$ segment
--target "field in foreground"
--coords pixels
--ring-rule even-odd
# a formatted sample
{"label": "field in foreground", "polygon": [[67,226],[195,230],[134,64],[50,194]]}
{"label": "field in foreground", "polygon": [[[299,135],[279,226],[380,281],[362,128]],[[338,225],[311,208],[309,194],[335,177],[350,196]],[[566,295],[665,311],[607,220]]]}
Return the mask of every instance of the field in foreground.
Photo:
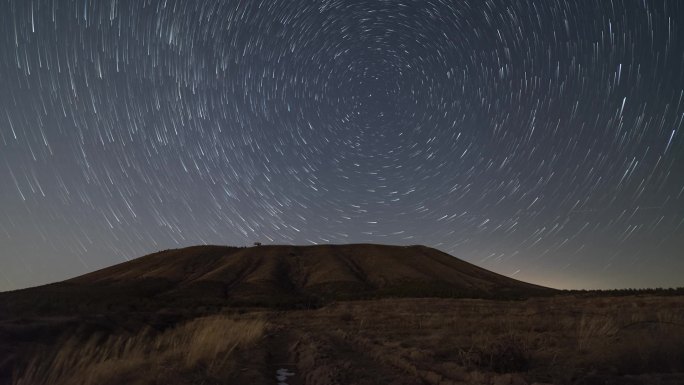
{"label": "field in foreground", "polygon": [[284,380],[289,384],[535,384],[684,384],[684,297],[643,296],[582,298],[559,296],[518,301],[504,301],[461,299],[383,299],[368,301],[335,302],[317,309],[280,311],[243,308],[231,308],[175,312],[170,309],[149,313],[108,314],[7,319],[0,321],[0,384],[277,384],[276,373],[295,373]]}

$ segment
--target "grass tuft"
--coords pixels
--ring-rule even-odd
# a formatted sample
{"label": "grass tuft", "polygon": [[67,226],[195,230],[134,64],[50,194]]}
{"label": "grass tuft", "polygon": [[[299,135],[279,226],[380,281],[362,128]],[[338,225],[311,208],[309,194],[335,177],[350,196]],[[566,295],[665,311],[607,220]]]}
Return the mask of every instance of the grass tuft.
{"label": "grass tuft", "polygon": [[[263,336],[266,326],[264,320],[235,320],[225,316],[211,316],[193,320],[157,335],[151,330],[146,330],[134,335],[108,337],[94,336],[84,341],[73,337],[66,340],[57,351],[49,355],[38,355],[28,366],[22,375],[14,380],[14,385],[69,384],[114,384],[118,383],[137,384],[164,382],[163,376],[172,381],[174,375],[195,370],[201,370],[209,374],[230,364],[229,360],[232,352],[239,347],[246,347],[253,344]],[[145,373],[154,373],[154,378],[146,377]]]}

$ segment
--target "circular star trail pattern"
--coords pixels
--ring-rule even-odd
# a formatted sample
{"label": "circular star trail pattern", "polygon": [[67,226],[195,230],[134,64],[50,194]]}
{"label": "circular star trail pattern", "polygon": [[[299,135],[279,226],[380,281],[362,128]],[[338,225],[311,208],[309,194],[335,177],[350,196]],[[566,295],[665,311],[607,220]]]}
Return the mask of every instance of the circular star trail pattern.
{"label": "circular star trail pattern", "polygon": [[66,278],[157,250],[205,243],[243,245],[254,242],[295,244],[364,242],[429,245],[505,275],[558,287],[680,286],[684,262],[684,3],[676,1],[346,1],[2,0],[0,33],[0,289],[12,289]]}

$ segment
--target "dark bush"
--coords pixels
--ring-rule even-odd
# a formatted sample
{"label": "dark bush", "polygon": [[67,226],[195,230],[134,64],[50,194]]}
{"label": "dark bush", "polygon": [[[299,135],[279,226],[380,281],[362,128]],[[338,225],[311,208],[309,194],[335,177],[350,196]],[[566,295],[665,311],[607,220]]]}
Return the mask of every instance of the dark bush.
{"label": "dark bush", "polygon": [[522,372],[528,370],[530,366],[530,354],[524,341],[520,338],[514,335],[509,334],[495,340],[480,349],[476,362],[477,366],[500,373]]}

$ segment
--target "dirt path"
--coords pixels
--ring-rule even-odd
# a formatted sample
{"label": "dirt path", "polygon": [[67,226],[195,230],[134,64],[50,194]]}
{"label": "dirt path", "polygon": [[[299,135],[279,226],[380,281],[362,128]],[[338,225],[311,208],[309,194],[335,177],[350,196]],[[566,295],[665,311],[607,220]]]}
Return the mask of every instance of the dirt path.
{"label": "dirt path", "polygon": [[268,346],[267,361],[267,371],[266,375],[273,379],[273,385],[304,385],[301,374],[302,373],[298,373],[297,366],[292,353],[291,349],[297,342],[289,332],[283,327],[278,327],[268,337],[267,348]]}

